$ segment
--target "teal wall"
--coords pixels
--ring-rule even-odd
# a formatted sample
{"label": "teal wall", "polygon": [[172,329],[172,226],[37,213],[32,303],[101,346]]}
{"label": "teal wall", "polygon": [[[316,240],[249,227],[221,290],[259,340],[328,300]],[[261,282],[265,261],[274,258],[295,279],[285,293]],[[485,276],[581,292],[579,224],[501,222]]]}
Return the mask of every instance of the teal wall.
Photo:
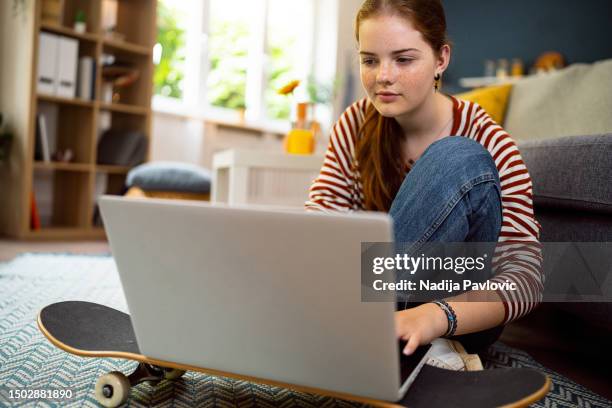
{"label": "teal wall", "polygon": [[445,8],[449,35],[454,44],[451,64],[445,75],[445,91],[450,92],[458,90],[458,78],[480,76],[484,73],[484,59],[521,58],[527,67],[531,66],[537,57],[545,51],[559,51],[565,58],[567,63],[584,62],[591,62],[612,57],[612,0],[442,0]]}

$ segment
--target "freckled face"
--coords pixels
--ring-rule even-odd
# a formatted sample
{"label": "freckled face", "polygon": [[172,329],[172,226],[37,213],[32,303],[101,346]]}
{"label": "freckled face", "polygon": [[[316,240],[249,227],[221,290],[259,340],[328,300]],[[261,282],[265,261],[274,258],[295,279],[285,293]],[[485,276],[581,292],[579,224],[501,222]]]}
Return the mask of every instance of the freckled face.
{"label": "freckled face", "polygon": [[416,30],[408,19],[398,16],[382,15],[369,18],[361,22],[359,30],[360,73],[362,84],[368,96],[380,114],[386,117],[396,117],[413,111],[420,106],[433,93],[434,77],[436,73],[436,58],[430,45],[425,41],[420,32]]}

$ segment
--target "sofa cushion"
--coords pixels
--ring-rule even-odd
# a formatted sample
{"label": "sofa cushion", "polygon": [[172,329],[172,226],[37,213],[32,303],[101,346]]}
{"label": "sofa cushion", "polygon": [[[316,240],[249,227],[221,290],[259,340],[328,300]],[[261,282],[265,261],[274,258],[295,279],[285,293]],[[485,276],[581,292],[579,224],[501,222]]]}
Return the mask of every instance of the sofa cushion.
{"label": "sofa cushion", "polygon": [[612,214],[612,133],[602,135],[567,137],[548,140],[520,142],[519,149],[531,176],[533,184],[534,205],[549,208],[592,211]]}
{"label": "sofa cushion", "polygon": [[575,135],[587,135],[612,133],[612,58],[592,64],[575,64],[554,73],[530,76],[515,83],[509,101],[504,127],[515,140],[535,139],[545,139]]}
{"label": "sofa cushion", "polygon": [[126,183],[128,187],[138,187],[146,191],[163,191],[182,192],[206,194],[210,192],[211,184],[211,176],[210,171],[204,168],[191,164],[176,162],[151,162],[143,164],[132,169],[128,174]]}
{"label": "sofa cushion", "polygon": [[511,84],[490,86],[455,95],[456,98],[469,101],[474,102],[481,106],[497,124],[502,124],[504,121],[507,105],[512,88]]}

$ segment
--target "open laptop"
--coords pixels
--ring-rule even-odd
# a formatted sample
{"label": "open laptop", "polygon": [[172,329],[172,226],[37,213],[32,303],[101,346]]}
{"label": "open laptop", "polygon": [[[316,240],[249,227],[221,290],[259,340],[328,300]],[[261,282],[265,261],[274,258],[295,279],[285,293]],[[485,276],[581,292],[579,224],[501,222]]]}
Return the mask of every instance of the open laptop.
{"label": "open laptop", "polygon": [[101,212],[119,273],[141,353],[152,358],[345,394],[392,401],[401,399],[426,359],[428,347],[419,349],[415,356],[406,357],[400,352],[394,329],[395,304],[391,302],[361,302],[360,242],[387,242],[392,240],[391,222],[387,215],[371,213],[336,215],[221,206],[200,202],[126,198],[105,196],[100,199]]}

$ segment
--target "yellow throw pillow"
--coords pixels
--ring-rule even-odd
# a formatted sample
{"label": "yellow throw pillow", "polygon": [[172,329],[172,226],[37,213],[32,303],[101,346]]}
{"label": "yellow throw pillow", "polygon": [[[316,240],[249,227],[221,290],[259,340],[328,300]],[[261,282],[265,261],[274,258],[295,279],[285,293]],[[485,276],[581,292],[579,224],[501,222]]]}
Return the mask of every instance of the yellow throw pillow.
{"label": "yellow throw pillow", "polygon": [[512,84],[506,84],[504,85],[499,85],[486,87],[473,90],[468,92],[455,95],[456,98],[477,103],[483,108],[496,123],[502,125],[504,120],[509,97],[512,88]]}

